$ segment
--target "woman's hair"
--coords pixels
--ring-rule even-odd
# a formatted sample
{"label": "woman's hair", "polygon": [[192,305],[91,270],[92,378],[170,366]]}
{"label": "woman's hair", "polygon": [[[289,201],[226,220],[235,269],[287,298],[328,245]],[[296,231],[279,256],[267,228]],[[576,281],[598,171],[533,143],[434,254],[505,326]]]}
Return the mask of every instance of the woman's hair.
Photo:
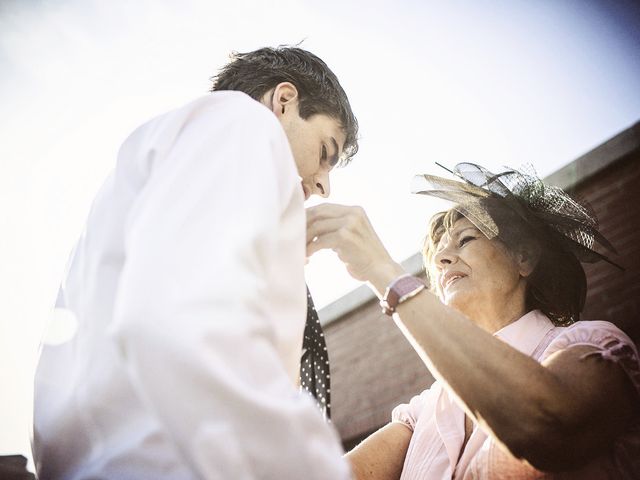
{"label": "woman's hair", "polygon": [[[554,324],[559,326],[568,325],[578,320],[586,299],[586,276],[581,264],[574,254],[564,248],[557,232],[552,229],[528,224],[500,198],[486,198],[481,201],[484,209],[495,223],[498,229],[496,240],[500,241],[511,253],[525,250],[536,253],[537,261],[531,274],[527,277],[526,300],[527,311],[539,309],[552,320]],[[465,216],[455,208],[435,214],[431,219],[423,250],[423,256],[428,276],[430,276],[429,268],[432,262],[438,244],[444,233],[451,229],[455,222]]]}

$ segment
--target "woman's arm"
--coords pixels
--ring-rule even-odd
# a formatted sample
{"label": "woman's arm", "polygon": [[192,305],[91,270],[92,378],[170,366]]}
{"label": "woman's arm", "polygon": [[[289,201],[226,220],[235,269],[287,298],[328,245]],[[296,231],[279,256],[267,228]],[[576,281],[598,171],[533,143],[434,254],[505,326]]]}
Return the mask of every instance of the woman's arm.
{"label": "woman's arm", "polygon": [[[581,359],[585,352],[580,348],[568,348],[542,365],[480,328],[462,314],[444,305],[431,292],[425,292],[398,306],[394,320],[432,373],[460,402],[467,412],[517,457],[526,459],[537,468],[550,471],[567,469],[592,458],[593,454],[616,437],[633,414],[634,395],[627,377],[619,366],[593,357]],[[324,204],[307,210],[308,256],[321,248],[329,248],[335,251],[355,278],[368,282],[380,298],[388,284],[404,272],[386,251],[361,208]]]}
{"label": "woman's arm", "polygon": [[368,437],[355,448],[345,455],[351,465],[355,480],[396,480],[400,478],[406,454],[412,434],[411,430],[406,426],[400,423],[393,422],[388,424]]}
{"label": "woman's arm", "polygon": [[478,327],[461,314],[443,304],[428,291],[399,306],[394,320],[433,374],[460,402],[468,413],[472,416],[516,457],[524,459],[540,470],[559,471],[575,468],[603,451],[622,431],[634,413],[634,394],[629,380],[620,366],[593,356],[583,357],[598,348],[589,346],[571,347],[561,351],[541,364]]}

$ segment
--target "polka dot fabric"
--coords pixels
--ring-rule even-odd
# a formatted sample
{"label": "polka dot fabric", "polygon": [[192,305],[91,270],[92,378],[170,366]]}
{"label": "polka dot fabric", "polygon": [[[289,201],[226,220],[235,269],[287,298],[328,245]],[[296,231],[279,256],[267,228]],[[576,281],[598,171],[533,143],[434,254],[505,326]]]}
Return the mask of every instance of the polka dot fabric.
{"label": "polka dot fabric", "polygon": [[301,380],[300,384],[301,388],[309,392],[316,400],[317,405],[322,412],[326,420],[330,422],[330,377],[329,360],[323,330],[309,290],[307,288],[307,316],[305,329],[304,333],[300,375]]}

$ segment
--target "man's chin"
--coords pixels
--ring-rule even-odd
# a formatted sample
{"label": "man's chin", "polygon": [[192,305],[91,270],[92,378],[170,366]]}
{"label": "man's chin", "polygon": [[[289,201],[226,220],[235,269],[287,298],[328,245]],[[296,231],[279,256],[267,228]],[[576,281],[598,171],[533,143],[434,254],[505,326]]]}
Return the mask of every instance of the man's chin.
{"label": "man's chin", "polygon": [[301,183],[301,187],[303,191],[304,199],[305,201],[309,199],[311,195],[307,188],[303,185]]}

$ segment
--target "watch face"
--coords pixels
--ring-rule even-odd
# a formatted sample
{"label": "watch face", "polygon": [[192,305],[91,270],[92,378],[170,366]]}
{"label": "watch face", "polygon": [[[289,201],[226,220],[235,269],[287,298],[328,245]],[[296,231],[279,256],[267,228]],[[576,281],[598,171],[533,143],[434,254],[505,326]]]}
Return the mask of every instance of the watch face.
{"label": "watch face", "polygon": [[407,276],[399,279],[394,284],[391,288],[396,292],[399,298],[401,298],[415,290],[419,291],[424,288],[425,288],[425,284],[419,279],[413,276]]}
{"label": "watch face", "polygon": [[426,286],[423,281],[416,277],[409,275],[405,275],[395,280],[388,288],[380,304],[384,313],[391,316],[395,311],[397,305],[410,298],[426,288]]}

